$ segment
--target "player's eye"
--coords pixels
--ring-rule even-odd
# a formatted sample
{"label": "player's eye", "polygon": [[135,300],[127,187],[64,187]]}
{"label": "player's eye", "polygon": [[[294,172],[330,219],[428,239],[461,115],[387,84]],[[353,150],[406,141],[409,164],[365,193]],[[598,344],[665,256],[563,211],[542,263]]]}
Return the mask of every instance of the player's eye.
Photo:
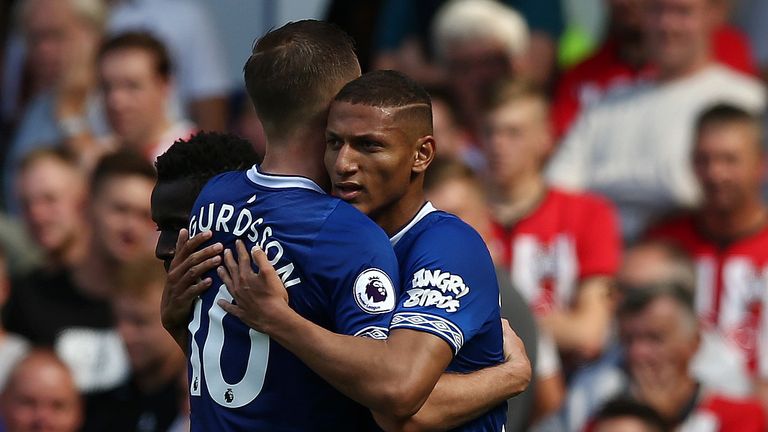
{"label": "player's eye", "polygon": [[326,140],[326,144],[328,148],[335,149],[337,149],[341,147],[342,143],[342,141],[336,137],[328,137]]}
{"label": "player's eye", "polygon": [[383,147],[383,145],[379,142],[372,140],[364,140],[360,143],[363,148],[364,148],[369,151],[374,151],[379,149]]}

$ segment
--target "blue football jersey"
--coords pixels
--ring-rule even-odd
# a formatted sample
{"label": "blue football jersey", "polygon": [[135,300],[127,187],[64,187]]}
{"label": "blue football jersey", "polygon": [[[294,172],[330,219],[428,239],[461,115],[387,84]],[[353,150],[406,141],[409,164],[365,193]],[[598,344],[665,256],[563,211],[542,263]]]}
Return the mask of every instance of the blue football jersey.
{"label": "blue football jersey", "polygon": [[[210,180],[199,195],[190,216],[190,236],[208,230],[215,232],[211,242],[221,242],[233,251],[236,238],[244,240],[248,249],[257,244],[264,250],[289,292],[291,307],[307,319],[336,333],[386,339],[387,330],[399,293],[397,262],[386,234],[367,217],[349,205],[324,193],[316,184],[306,178],[263,174],[255,167],[248,171],[225,173]],[[208,274],[215,282],[196,302],[189,326],[190,342],[189,374],[192,431],[356,431],[371,420],[369,411],[338,392],[307,367],[295,356],[264,334],[251,329],[217,305],[219,299],[234,301],[214,270]]]}
{"label": "blue football jersey", "polygon": [[[410,223],[390,239],[399,263],[402,291],[389,330],[404,328],[430,333],[445,340],[454,352],[454,358],[447,368],[449,372],[467,373],[501,363],[503,359],[503,338],[499,302],[499,289],[493,264],[486,246],[475,230],[455,216],[435,209],[430,203],[426,203]],[[484,415],[461,427],[456,431],[502,431],[506,420],[506,401]]]}

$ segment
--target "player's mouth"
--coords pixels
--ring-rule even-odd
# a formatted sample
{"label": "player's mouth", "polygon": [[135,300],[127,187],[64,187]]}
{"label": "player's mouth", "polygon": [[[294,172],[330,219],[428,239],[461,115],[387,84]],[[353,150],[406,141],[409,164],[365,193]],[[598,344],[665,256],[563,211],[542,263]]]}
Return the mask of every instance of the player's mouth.
{"label": "player's mouth", "polygon": [[333,185],[333,194],[339,198],[345,201],[352,201],[362,194],[363,188],[362,186],[356,183],[352,182],[338,182]]}

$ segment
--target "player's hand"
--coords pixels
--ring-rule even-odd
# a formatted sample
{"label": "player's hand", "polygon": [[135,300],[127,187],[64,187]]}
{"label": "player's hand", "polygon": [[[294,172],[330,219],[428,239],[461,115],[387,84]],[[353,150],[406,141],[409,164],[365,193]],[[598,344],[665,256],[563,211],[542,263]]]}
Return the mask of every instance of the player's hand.
{"label": "player's hand", "polygon": [[504,361],[504,365],[508,368],[510,379],[514,381],[515,394],[519,394],[527,388],[532,378],[532,370],[531,365],[526,353],[525,347],[523,342],[514,331],[507,320],[502,318]]}
{"label": "player's hand", "polygon": [[[241,240],[236,240],[237,261],[229,249],[224,252],[224,266],[219,266],[217,270],[219,275],[237,304],[228,302],[222,299],[218,303],[225,311],[237,317],[247,325],[255,330],[269,334],[268,324],[274,324],[279,319],[281,311],[288,307],[288,294],[278,274],[267,258],[265,253],[257,246],[253,247],[249,256],[244,244]],[[259,272],[255,273],[251,264],[253,262],[258,266]]]}
{"label": "player's hand", "polygon": [[161,317],[163,325],[180,344],[185,340],[186,328],[192,308],[197,297],[210,287],[212,278],[199,279],[203,274],[219,265],[221,261],[220,254],[224,247],[220,242],[209,246],[197,252],[197,248],[212,237],[212,231],[206,231],[199,234],[190,239],[187,229],[181,229],[178,237],[173,260],[170,265],[161,302]]}

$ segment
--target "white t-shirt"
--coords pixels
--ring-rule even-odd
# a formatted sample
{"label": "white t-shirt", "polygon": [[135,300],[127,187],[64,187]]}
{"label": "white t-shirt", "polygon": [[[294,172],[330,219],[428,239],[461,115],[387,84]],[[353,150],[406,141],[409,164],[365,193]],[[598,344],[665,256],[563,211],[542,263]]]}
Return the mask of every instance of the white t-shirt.
{"label": "white t-shirt", "polygon": [[695,122],[700,112],[718,103],[730,103],[758,113],[765,105],[764,87],[756,80],[722,66],[713,64],[687,78],[665,83],[642,82],[607,94],[604,99],[583,112],[549,164],[546,176],[554,185],[575,190],[589,189],[604,195],[615,203],[620,213],[623,237],[631,239],[640,234],[653,219],[672,209],[691,206],[697,203],[699,193],[690,158]]}

